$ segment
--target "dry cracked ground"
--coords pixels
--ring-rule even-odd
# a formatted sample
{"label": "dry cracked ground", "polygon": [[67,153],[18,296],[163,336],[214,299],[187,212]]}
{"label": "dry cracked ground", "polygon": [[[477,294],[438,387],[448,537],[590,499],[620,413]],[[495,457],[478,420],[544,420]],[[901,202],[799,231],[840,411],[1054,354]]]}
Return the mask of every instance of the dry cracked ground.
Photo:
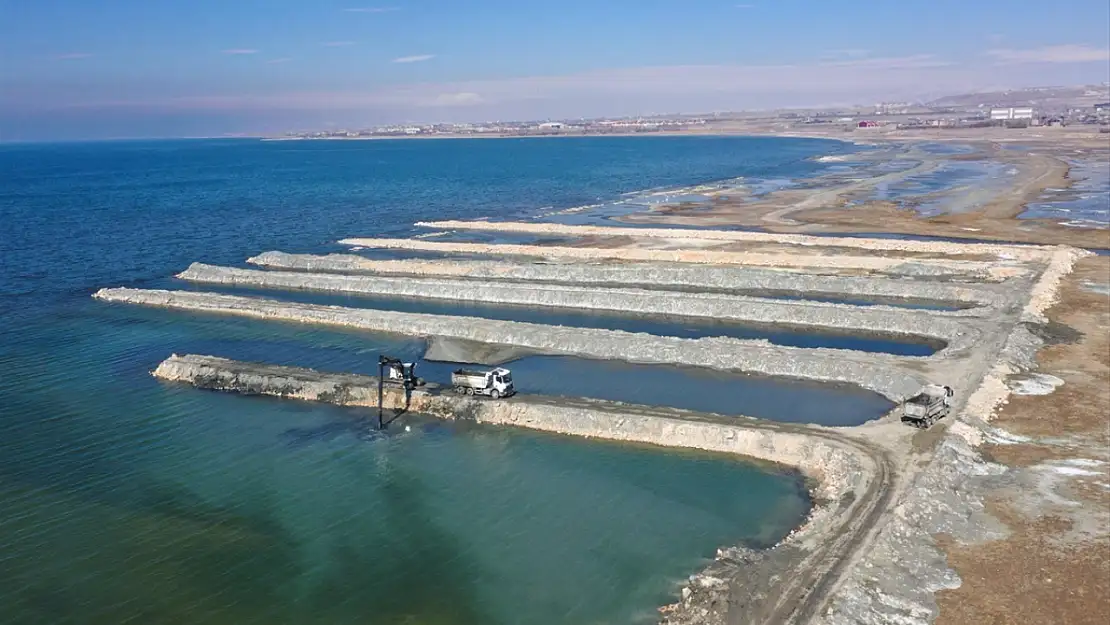
{"label": "dry cracked ground", "polygon": [[[988,511],[1007,525],[1011,533],[1007,539],[966,547],[940,537],[949,562],[963,580],[960,588],[940,592],[938,625],[1028,625],[1039,624],[1104,625],[1110,622],[1110,456],[1110,257],[1100,256],[1081,260],[1062,287],[1059,301],[1049,312],[1050,321],[1057,323],[1050,341],[1038,354],[1039,373],[1064,381],[1054,391],[1041,395],[1014,395],[992,423],[1001,430],[996,442],[985,447],[988,458],[1015,469],[1018,479],[991,492],[987,500]],[[1057,381],[1042,377],[1049,388]]]}

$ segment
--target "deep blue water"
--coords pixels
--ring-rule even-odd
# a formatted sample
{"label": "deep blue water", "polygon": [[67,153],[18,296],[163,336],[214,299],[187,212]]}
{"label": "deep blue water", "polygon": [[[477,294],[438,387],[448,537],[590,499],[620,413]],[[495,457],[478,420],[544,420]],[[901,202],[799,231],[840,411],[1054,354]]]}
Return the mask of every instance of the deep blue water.
{"label": "deep blue water", "polygon": [[[246,321],[105,306],[87,297],[99,287],[154,285],[196,260],[229,265],[268,249],[318,253],[338,250],[333,241],[351,235],[406,236],[417,219],[511,218],[616,199],[624,193],[742,176],[789,180],[823,170],[811,157],[850,150],[834,141],[720,138],[594,138],[551,140],[314,142],[200,141],[0,146],[0,484],[0,613],[5,623],[323,623],[401,622],[477,624],[653,621],[655,606],[674,598],[675,585],[724,544],[771,545],[800,521],[809,504],[798,478],[716,456],[608,445],[514,431],[416,422],[413,431],[374,441],[365,436],[365,413],[324,406],[229,396],[158,383],[146,373],[172,351],[191,351],[348,370],[386,350],[419,349],[411,342]],[[554,378],[554,394],[574,392],[574,365],[535,362],[525,378]],[[644,385],[660,387],[668,372],[643,372]],[[830,396],[814,388],[811,403],[819,408]],[[586,372],[598,387],[604,374]]]}

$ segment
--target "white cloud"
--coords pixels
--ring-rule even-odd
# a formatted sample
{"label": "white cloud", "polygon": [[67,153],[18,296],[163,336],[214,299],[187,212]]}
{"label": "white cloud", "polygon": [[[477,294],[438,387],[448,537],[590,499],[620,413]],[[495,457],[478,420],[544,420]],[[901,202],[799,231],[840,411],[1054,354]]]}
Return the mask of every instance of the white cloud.
{"label": "white cloud", "polygon": [[775,102],[776,107],[814,98],[869,101],[877,97],[909,97],[924,90],[959,91],[973,88],[991,75],[990,68],[953,64],[928,54],[903,57],[876,58],[783,65],[716,65],[660,66],[598,70],[573,74],[401,85],[370,91],[328,91],[206,95],[137,101],[85,102],[78,106],[160,106],[177,108],[265,110],[349,110],[375,107],[390,108],[494,105],[524,109],[537,105],[574,109],[585,103],[644,103],[678,97],[696,107],[708,102],[723,102],[741,109],[749,102]]}
{"label": "white cloud", "polygon": [[236,55],[251,55],[256,54],[260,51],[256,49],[238,48],[231,49],[227,49],[223,50],[223,54]]}
{"label": "white cloud", "polygon": [[427,54],[422,55],[415,55],[396,58],[391,61],[394,63],[411,63],[427,61],[433,59],[437,55]]}
{"label": "white cloud", "polygon": [[987,55],[995,59],[998,64],[1056,63],[1110,62],[1110,48],[1093,46],[1082,44],[1068,44],[1021,50],[1015,49],[995,49],[987,51]]}
{"label": "white cloud", "polygon": [[398,11],[400,7],[368,7],[364,8],[349,8],[343,9],[344,12],[357,13],[369,13],[367,14],[384,13]]}
{"label": "white cloud", "polygon": [[478,93],[470,92],[459,92],[455,93],[443,93],[424,101],[416,103],[421,106],[445,107],[472,106],[487,102]]}
{"label": "white cloud", "polygon": [[[804,106],[848,105],[888,100],[913,101],[930,96],[971,92],[997,86],[1050,84],[1059,80],[1059,66],[1039,64],[992,64],[988,58],[955,63],[931,54],[896,57],[876,57],[788,64],[655,66],[607,69],[560,75],[540,75],[445,82],[407,83],[368,89],[338,86],[332,89],[258,92],[247,88],[179,96],[113,97],[106,94],[101,101],[87,95],[62,100],[51,94],[45,102],[53,108],[131,108],[203,111],[239,111],[263,114],[359,115],[361,119],[410,119],[417,110],[436,120],[463,120],[640,114],[654,110],[698,112]],[[1097,79],[1102,68],[1079,65],[1075,68]]]}
{"label": "white cloud", "polygon": [[331,41],[329,42],[323,42],[321,45],[325,47],[348,47],[352,46],[357,43],[353,41]]}
{"label": "white cloud", "polygon": [[903,57],[871,58],[854,58],[843,60],[824,60],[818,65],[822,67],[843,67],[866,68],[881,70],[913,69],[951,67],[954,63],[929,54],[922,54]]}

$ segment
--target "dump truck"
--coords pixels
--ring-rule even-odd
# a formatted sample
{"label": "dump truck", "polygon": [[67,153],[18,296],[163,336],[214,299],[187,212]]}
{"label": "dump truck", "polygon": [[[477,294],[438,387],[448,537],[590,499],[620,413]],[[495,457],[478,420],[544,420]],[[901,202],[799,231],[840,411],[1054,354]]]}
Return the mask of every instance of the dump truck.
{"label": "dump truck", "polygon": [[482,395],[497,399],[513,395],[515,391],[510,370],[500,367],[487,371],[479,371],[460,369],[453,372],[451,378],[452,385],[456,393],[470,395]]}
{"label": "dump truck", "polygon": [[917,394],[903,402],[901,422],[923,429],[927,429],[937,421],[949,414],[951,406],[951,398],[954,392],[950,387],[932,384],[923,387]]}

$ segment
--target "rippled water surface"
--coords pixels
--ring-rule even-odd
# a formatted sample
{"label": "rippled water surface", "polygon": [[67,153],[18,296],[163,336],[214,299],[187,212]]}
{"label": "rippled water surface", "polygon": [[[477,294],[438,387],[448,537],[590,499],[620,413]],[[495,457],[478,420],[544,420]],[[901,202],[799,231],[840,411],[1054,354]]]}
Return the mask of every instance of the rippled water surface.
{"label": "rippled water surface", "polygon": [[1067,159],[1070,167],[1068,175],[1073,181],[1068,189],[1047,189],[1038,200],[1027,205],[1025,211],[1018,217],[1032,219],[1039,218],[1055,219],[1067,226],[1086,228],[1110,228],[1110,154],[1102,153],[1093,157]]}
{"label": "rippled water surface", "polygon": [[[0,622],[17,624],[220,623],[382,623],[456,624],[652,622],[658,605],[673,599],[676,585],[724,544],[770,545],[799,523],[810,505],[798,477],[720,457],[409,419],[384,438],[368,429],[365,412],[303,403],[216,394],[157,382],[147,372],[170,353],[189,351],[337,370],[372,372],[378,352],[419,353],[421,342],[100,304],[88,296],[99,287],[156,285],[196,260],[231,265],[267,249],[317,253],[340,250],[333,242],[345,236],[407,236],[416,219],[514,217],[619,199],[642,189],[685,187],[722,179],[795,179],[823,171],[815,156],[839,153],[839,143],[804,140],[687,138],[602,139],[306,143],[192,141],[0,147],[0,259]],[[526,377],[557,395],[580,374],[602,388],[603,374],[537,361]],[[658,388],[667,373],[622,373],[614,374]]]}

